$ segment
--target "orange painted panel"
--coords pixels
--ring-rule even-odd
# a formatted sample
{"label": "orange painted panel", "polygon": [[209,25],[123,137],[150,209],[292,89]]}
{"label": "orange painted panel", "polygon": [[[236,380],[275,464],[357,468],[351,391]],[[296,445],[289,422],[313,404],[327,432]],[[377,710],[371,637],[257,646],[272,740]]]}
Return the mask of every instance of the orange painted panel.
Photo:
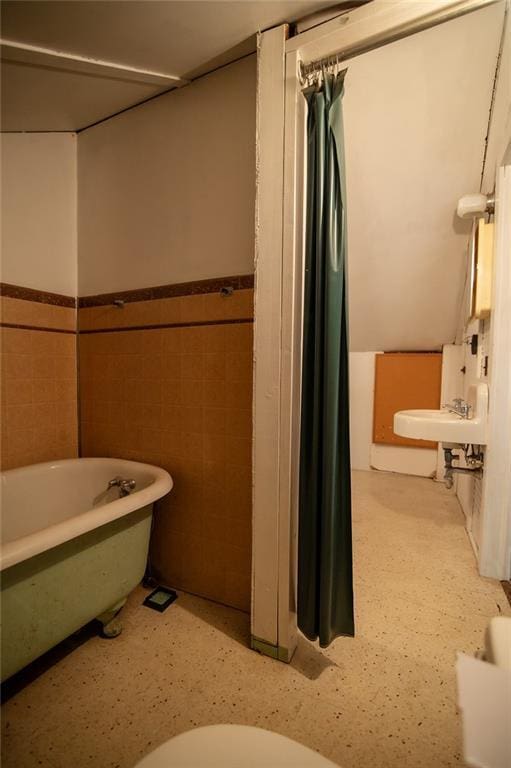
{"label": "orange painted panel", "polygon": [[440,408],[442,353],[386,353],[376,355],[374,411],[373,422],[373,443],[430,448],[437,448],[437,442],[417,440],[395,435],[393,431],[393,418],[396,411],[412,409],[436,409]]}

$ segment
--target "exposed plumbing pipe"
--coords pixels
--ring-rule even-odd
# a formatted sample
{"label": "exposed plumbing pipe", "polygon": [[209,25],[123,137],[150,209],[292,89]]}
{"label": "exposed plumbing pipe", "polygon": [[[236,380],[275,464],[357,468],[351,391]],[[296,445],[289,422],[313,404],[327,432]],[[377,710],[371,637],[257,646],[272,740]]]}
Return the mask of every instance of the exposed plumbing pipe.
{"label": "exposed plumbing pipe", "polygon": [[[482,477],[483,454],[479,452],[474,452],[473,447],[469,460],[470,467],[465,468],[453,466],[452,462],[460,459],[460,455],[453,452],[452,448],[444,448],[445,472],[444,481],[447,489],[452,489],[454,482],[454,474],[466,474],[475,477]],[[468,446],[465,446],[464,451],[466,456],[468,453]]]}

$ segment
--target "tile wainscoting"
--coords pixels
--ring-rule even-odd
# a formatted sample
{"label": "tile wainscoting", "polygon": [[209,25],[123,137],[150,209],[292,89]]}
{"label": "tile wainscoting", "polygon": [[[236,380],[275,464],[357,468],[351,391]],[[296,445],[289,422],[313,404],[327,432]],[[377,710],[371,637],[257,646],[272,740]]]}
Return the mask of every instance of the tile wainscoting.
{"label": "tile wainscoting", "polygon": [[1,284],[1,416],[2,430],[1,469],[8,469],[38,462],[77,457],[78,452],[76,321],[76,299],[69,297]]}
{"label": "tile wainscoting", "polygon": [[[78,312],[81,427],[81,456],[114,456],[157,464],[167,469],[174,479],[174,490],[157,506],[152,537],[150,564],[153,575],[165,585],[194,593],[246,611],[250,610],[251,575],[251,493],[253,293],[252,275],[218,280],[80,299]],[[229,296],[218,293],[222,286],[233,289]],[[125,302],[122,307],[113,306],[114,299]]]}

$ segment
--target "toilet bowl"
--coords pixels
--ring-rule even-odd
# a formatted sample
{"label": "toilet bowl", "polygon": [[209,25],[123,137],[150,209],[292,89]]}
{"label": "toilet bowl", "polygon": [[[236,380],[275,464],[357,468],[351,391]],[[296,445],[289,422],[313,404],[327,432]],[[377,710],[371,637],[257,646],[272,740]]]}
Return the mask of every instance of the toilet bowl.
{"label": "toilet bowl", "polygon": [[137,768],[267,768],[338,768],[340,767],[310,749],[284,736],[262,729],[250,726],[234,725],[214,725],[194,729],[171,739],[146,756],[137,764]]}

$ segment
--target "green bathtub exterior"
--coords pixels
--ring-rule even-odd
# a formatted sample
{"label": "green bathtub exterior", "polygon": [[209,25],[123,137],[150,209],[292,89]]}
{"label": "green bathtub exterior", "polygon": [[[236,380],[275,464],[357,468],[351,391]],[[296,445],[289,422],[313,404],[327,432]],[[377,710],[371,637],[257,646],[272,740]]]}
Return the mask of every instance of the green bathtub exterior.
{"label": "green bathtub exterior", "polygon": [[90,621],[98,616],[105,624],[122,605],[129,594],[143,578],[146,565],[151,526],[152,508],[151,504],[4,570],[1,575],[1,617],[2,627],[1,650],[1,680],[5,680]]}

